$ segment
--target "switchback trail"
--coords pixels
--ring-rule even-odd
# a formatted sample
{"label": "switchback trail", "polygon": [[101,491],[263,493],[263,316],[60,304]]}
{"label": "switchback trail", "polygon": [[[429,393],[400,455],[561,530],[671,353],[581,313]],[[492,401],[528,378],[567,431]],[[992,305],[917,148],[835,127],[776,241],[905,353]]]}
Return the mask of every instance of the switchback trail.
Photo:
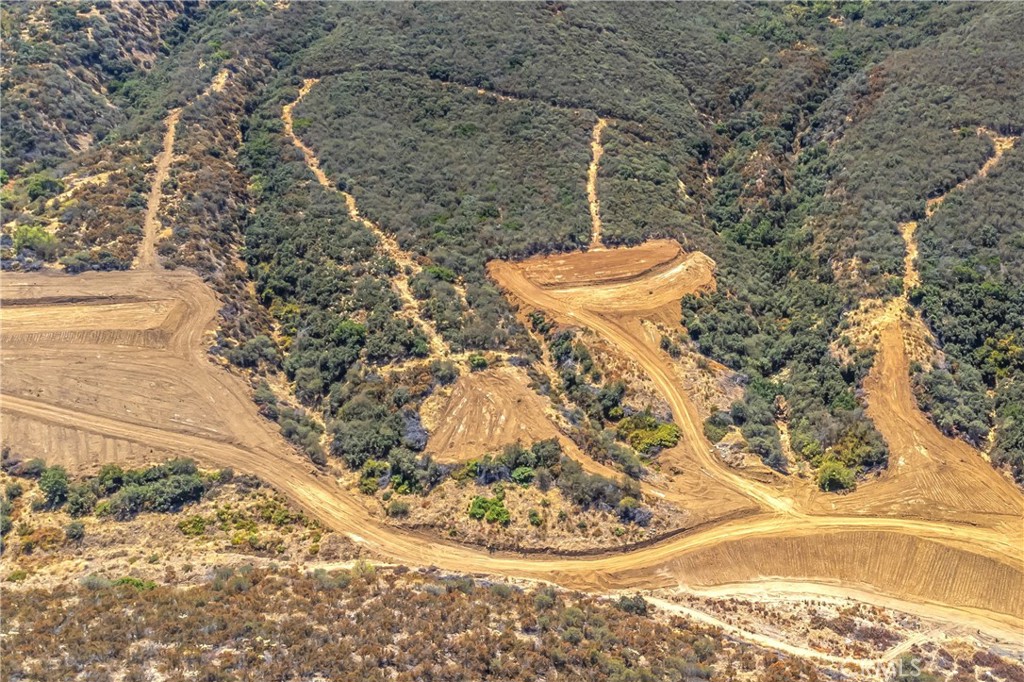
{"label": "switchback trail", "polygon": [[338,193],[344,198],[350,219],[361,224],[377,237],[382,252],[397,264],[397,273],[391,280],[401,300],[403,315],[414,322],[424,333],[429,344],[431,359],[446,358],[450,352],[447,345],[438,333],[433,323],[421,315],[418,302],[411,292],[407,271],[417,274],[421,270],[420,266],[408,253],[401,249],[396,240],[378,225],[360,214],[355,198],[352,194],[338,189],[329,179],[322,169],[318,159],[312,149],[305,144],[294,131],[293,122],[293,110],[319,81],[319,79],[306,79],[299,91],[297,99],[282,108],[282,118],[286,132],[296,147],[302,152],[306,165],[323,187]]}

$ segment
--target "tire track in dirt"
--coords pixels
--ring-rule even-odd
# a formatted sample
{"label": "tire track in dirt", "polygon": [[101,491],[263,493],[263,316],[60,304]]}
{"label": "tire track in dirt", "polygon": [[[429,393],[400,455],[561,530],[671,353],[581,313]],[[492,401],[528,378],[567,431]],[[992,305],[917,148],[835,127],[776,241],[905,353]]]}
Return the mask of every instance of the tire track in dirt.
{"label": "tire track in dirt", "polygon": [[[417,299],[413,296],[406,271],[418,274],[421,270],[420,265],[406,252],[402,250],[395,239],[374,222],[360,214],[355,197],[350,193],[337,189],[321,168],[319,161],[312,149],[304,143],[293,129],[293,110],[319,81],[319,79],[305,79],[296,99],[282,108],[282,119],[286,133],[303,155],[306,165],[322,187],[338,193],[344,198],[350,219],[361,224],[377,237],[381,252],[397,264],[398,271],[391,281],[402,303],[403,316],[413,321],[426,336],[432,359],[446,358],[451,351],[438,333],[433,323],[422,316]],[[465,308],[464,296],[461,302]]]}

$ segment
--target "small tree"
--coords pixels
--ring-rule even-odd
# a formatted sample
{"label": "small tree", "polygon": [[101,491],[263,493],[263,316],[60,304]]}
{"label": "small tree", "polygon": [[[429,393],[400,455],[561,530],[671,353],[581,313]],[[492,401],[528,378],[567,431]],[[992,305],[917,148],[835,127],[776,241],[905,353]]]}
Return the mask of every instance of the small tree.
{"label": "small tree", "polygon": [[818,474],[818,484],[822,491],[836,491],[852,489],[855,485],[855,477],[854,472],[840,462],[834,461],[826,461],[820,468]]}
{"label": "small tree", "polygon": [[68,476],[66,471],[63,467],[57,466],[46,468],[40,477],[39,482],[39,486],[44,495],[45,503],[48,507],[52,508],[59,507],[67,498],[70,486]]}
{"label": "small tree", "polygon": [[74,521],[69,523],[65,530],[66,538],[70,541],[78,542],[84,538],[85,532],[84,524],[80,521]]}

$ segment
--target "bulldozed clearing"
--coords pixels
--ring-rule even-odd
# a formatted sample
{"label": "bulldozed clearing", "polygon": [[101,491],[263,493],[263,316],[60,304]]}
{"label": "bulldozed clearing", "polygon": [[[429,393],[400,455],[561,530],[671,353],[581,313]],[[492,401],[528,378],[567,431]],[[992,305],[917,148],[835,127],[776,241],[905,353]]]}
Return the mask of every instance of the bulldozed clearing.
{"label": "bulldozed clearing", "polygon": [[[770,577],[778,581],[852,585],[861,591],[914,602],[937,618],[971,624],[1003,638],[1024,620],[1020,536],[1020,495],[1009,487],[1000,517],[982,509],[969,520],[930,521],[923,506],[904,519],[892,505],[877,516],[864,515],[877,484],[866,484],[854,497],[815,496],[819,509],[807,509],[767,485],[751,483],[728,469],[711,454],[671,373],[658,374],[660,358],[635,311],[614,315],[577,308],[557,292],[531,283],[513,263],[493,267],[504,287],[555,314],[591,327],[628,352],[634,352],[666,397],[685,433],[681,445],[661,455],[678,462],[683,472],[667,484],[691,501],[698,525],[685,532],[638,549],[579,558],[490,554],[413,531],[400,531],[374,519],[356,495],[314,469],[257,415],[244,380],[212,362],[205,350],[218,307],[217,298],[198,277],[184,271],[93,273],[73,278],[54,274],[5,276],[0,287],[0,323],[13,313],[14,337],[27,332],[45,334],[32,346],[5,343],[1,353],[3,376],[2,430],[5,443],[21,456],[39,456],[77,472],[93,471],[104,462],[138,463],[187,454],[210,466],[227,466],[263,477],[310,515],[392,560],[421,565],[432,564],[452,570],[550,580],[571,588],[599,591],[751,583]],[[167,329],[161,339],[111,340],[97,336],[61,338],[65,317],[91,332],[105,319],[108,331]],[[105,317],[104,299],[123,303],[124,292],[132,292],[132,302],[116,316]],[[840,512],[823,509],[838,500],[857,508]],[[683,278],[675,281],[679,295],[693,287]],[[31,310],[31,329],[20,309]],[[634,286],[648,287],[642,275]],[[979,523],[997,517],[1002,523]]]}
{"label": "bulldozed clearing", "polygon": [[528,378],[523,370],[510,366],[504,366],[464,375],[454,384],[450,396],[437,395],[437,404],[425,406],[424,412],[436,414],[436,418],[424,422],[431,434],[426,451],[443,462],[459,462],[493,452],[504,445],[519,441],[528,446],[537,441],[552,438],[557,438],[572,457],[576,446],[560,432],[543,399],[528,387]]}
{"label": "bulldozed clearing", "polygon": [[[551,581],[569,588],[594,591],[733,586],[768,595],[782,584],[811,595],[819,588],[864,599],[911,602],[916,613],[986,632],[1020,651],[1024,612],[1024,497],[972,448],[941,435],[916,408],[910,388],[902,332],[896,323],[880,325],[880,352],[867,383],[869,412],[891,447],[893,467],[846,497],[818,493],[808,481],[759,482],[725,465],[704,437],[700,411],[686,393],[650,322],[678,329],[680,298],[714,288],[714,261],[701,253],[684,253],[676,242],[660,241],[629,249],[614,249],[490,264],[488,272],[524,314],[538,309],[563,324],[585,327],[645,371],[683,433],[679,445],[658,455],[660,465],[673,473],[650,487],[651,493],[683,506],[695,523],[686,530],[633,549],[575,557],[486,552],[414,530],[402,531],[372,516],[358,493],[344,489],[291,448],[272,424],[258,416],[244,378],[213,362],[207,352],[220,302],[195,273],[160,271],[154,250],[156,221],[148,221],[138,271],[66,275],[5,275],[0,283],[0,395],[0,430],[5,444],[22,457],[40,457],[78,473],[92,472],[105,462],[136,464],[189,455],[206,465],[259,475],[314,518],[388,560],[461,572]],[[528,391],[518,369],[471,375],[454,388],[427,448],[456,457],[486,442],[527,434],[532,440],[557,432],[539,396]],[[159,186],[153,187],[151,213],[158,215]],[[309,164],[318,168],[310,150],[302,148]],[[407,315],[417,316],[415,305],[407,300]],[[448,354],[438,339],[435,354]],[[173,142],[173,111],[167,125]]]}

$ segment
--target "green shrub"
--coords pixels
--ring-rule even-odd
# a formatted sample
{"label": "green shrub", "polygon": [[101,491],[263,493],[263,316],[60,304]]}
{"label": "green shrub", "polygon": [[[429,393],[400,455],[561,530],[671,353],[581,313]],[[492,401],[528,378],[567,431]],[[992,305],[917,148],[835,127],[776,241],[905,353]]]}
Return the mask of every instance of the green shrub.
{"label": "green shrub", "polygon": [[134,577],[127,576],[117,579],[112,585],[119,586],[127,586],[140,591],[146,591],[155,589],[156,583],[152,581],[139,579]]}
{"label": "green shrub", "polygon": [[47,172],[39,172],[29,177],[27,184],[27,193],[30,200],[34,200],[40,198],[49,198],[61,193],[64,189],[64,184]]}
{"label": "green shrub", "polygon": [[91,513],[94,509],[97,503],[97,498],[92,488],[89,484],[79,484],[70,487],[67,497],[66,509],[71,517],[80,517]]}
{"label": "green shrub", "polygon": [[485,520],[490,523],[498,523],[502,525],[508,525],[510,522],[510,515],[503,501],[499,501],[495,504],[492,504],[485,517]]}
{"label": "green shrub", "polygon": [[52,508],[56,508],[63,504],[67,497],[69,490],[69,479],[66,471],[63,467],[57,466],[52,467],[48,467],[41,475],[39,479],[39,486],[44,495],[44,500],[47,507]]}
{"label": "green shrub", "polygon": [[450,361],[434,361],[430,367],[432,375],[437,382],[443,385],[447,385],[452,383],[458,378],[459,374],[457,366]]}
{"label": "green shrub", "polygon": [[512,470],[511,477],[512,481],[520,485],[527,486],[532,482],[535,476],[534,470],[532,467],[522,466]]}
{"label": "green shrub", "polygon": [[482,520],[490,507],[491,499],[483,496],[476,496],[471,502],[468,512],[469,517],[475,520]]}
{"label": "green shrub", "polygon": [[824,491],[830,491],[848,490],[855,487],[855,475],[853,471],[843,464],[839,462],[830,460],[825,462],[820,468],[818,472],[818,485]]}
{"label": "green shrub", "polygon": [[28,575],[26,571],[22,569],[17,569],[8,574],[6,580],[9,582],[19,582],[26,579]]}
{"label": "green shrub", "polygon": [[706,419],[703,425],[703,430],[706,438],[713,443],[717,443],[721,441],[729,431],[732,424],[732,420],[728,412],[721,411],[717,411]]}
{"label": "green shrub", "polygon": [[407,517],[410,511],[410,505],[406,502],[401,500],[395,499],[389,505],[387,509],[388,516],[395,518],[403,518]]}
{"label": "green shrub", "polygon": [[85,535],[85,531],[84,524],[80,521],[74,521],[69,523],[65,529],[65,535],[68,540],[73,541],[81,541]]}
{"label": "green shrub", "polygon": [[37,226],[21,225],[15,229],[13,236],[13,244],[15,252],[19,253],[22,249],[28,249],[32,251],[40,258],[47,261],[52,261],[56,259],[58,251],[58,242],[55,236],[46,231],[43,227]]}
{"label": "green shrub", "polygon": [[194,537],[204,535],[208,522],[206,518],[200,515],[191,515],[178,523],[178,529],[187,536]]}
{"label": "green shrub", "polygon": [[672,447],[677,444],[681,434],[680,430],[675,424],[660,422],[648,412],[624,418],[618,422],[617,435],[637,451],[646,454],[653,454],[666,447]]}
{"label": "green shrub", "polygon": [[375,459],[370,459],[365,462],[362,467],[359,488],[364,494],[374,494],[381,488],[380,479],[386,476],[390,473],[390,468],[389,462]]}
{"label": "green shrub", "polygon": [[39,478],[46,469],[45,461],[35,458],[22,463],[17,469],[17,475],[27,478]]}
{"label": "green shrub", "polygon": [[80,580],[80,584],[86,589],[93,590],[105,589],[111,587],[112,583],[111,581],[101,576],[95,574],[91,574],[84,577]]}
{"label": "green shrub", "polygon": [[468,513],[471,518],[475,520],[485,520],[490,523],[498,523],[502,525],[508,525],[510,522],[510,515],[504,504],[503,497],[499,495],[493,498],[481,496],[476,496],[472,501]]}
{"label": "green shrub", "polygon": [[10,481],[5,488],[5,494],[8,501],[16,499],[22,495],[24,491],[23,487],[18,481]]}
{"label": "green shrub", "polygon": [[543,521],[542,517],[538,510],[534,509],[530,509],[528,513],[528,519],[529,523],[533,526],[538,527],[542,525]]}
{"label": "green shrub", "polygon": [[641,595],[625,596],[620,597],[616,605],[621,610],[632,615],[647,616],[649,612],[649,605]]}

